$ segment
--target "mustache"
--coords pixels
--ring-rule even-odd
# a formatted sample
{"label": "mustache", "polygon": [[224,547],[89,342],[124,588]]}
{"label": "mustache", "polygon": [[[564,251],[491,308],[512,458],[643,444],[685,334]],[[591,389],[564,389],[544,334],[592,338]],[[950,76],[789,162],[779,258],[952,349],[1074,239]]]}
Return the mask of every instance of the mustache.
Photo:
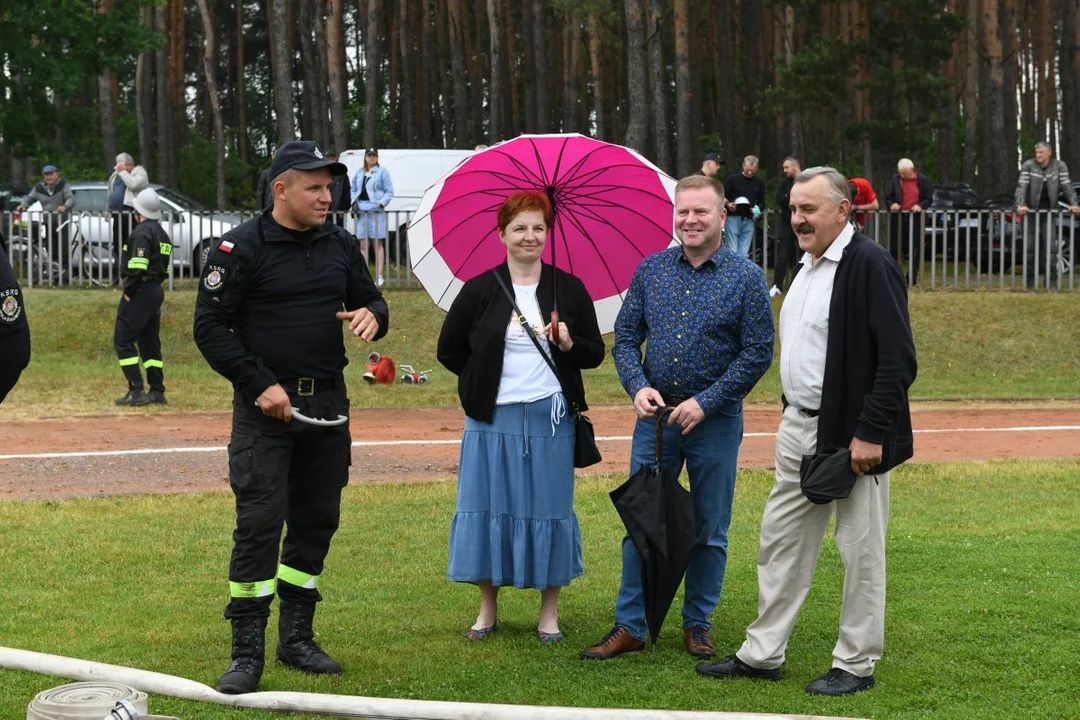
{"label": "mustache", "polygon": [[812,233],[815,231],[814,226],[806,222],[803,222],[793,228],[796,233]]}

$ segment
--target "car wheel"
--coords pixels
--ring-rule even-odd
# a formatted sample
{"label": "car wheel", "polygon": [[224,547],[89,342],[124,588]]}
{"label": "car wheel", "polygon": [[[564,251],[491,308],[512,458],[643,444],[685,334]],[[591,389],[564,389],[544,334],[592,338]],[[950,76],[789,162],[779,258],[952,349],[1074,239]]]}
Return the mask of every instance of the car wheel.
{"label": "car wheel", "polygon": [[210,252],[218,243],[218,238],[209,238],[204,240],[198,245],[197,250],[193,259],[193,275],[200,276],[204,267]]}

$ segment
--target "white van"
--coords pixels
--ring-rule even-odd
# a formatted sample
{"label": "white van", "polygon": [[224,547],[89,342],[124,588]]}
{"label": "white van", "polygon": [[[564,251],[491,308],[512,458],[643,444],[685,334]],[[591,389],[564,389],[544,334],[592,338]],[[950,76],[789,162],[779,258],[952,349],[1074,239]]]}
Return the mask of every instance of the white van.
{"label": "white van", "polygon": [[[379,164],[389,172],[394,191],[393,199],[386,208],[386,212],[411,213],[416,210],[424,192],[462,161],[474,154],[474,150],[428,149],[379,149]],[[350,180],[357,169],[363,167],[365,148],[342,151],[338,159],[348,167]]]}

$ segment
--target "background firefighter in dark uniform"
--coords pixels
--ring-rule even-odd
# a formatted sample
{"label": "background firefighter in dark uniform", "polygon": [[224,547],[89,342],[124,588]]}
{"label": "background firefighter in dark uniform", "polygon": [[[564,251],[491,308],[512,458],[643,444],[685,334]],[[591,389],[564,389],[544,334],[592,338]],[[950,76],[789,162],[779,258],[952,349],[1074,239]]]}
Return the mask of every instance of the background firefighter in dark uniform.
{"label": "background firefighter in dark uniform", "polygon": [[[342,372],[347,363],[341,324],[366,342],[386,334],[389,312],[369,273],[355,236],[327,221],[333,178],[347,172],[345,165],[328,161],[314,142],[293,141],[280,148],[270,169],[274,204],[260,216],[230,231],[209,255],[201,277],[194,324],[195,341],[211,366],[234,385],[233,425],[229,449],[230,483],[236,497],[236,527],[229,571],[230,599],[224,614],[232,623],[232,663],[216,684],[221,693],[253,692],[263,673],[265,629],[275,591],[280,601],[278,659],[287,665],[312,673],[339,674],[343,668],[314,642],[313,621],[325,557],[339,521],[341,490],[347,484],[352,445],[348,424],[322,428],[292,418],[292,406],[308,417],[332,419],[349,412]],[[278,557],[279,539],[286,523],[286,534]]]}
{"label": "background firefighter in dark uniform", "polygon": [[31,352],[30,332],[26,314],[22,292],[5,252],[0,252],[0,403],[2,403],[29,363]]}
{"label": "background firefighter in dark uniform", "polygon": [[[134,198],[134,218],[137,224],[122,248],[121,278],[123,285],[123,295],[118,308],[114,334],[114,345],[121,368],[128,382],[128,393],[114,402],[119,406],[137,406],[151,404],[166,404],[160,336],[161,309],[164,298],[162,282],[170,270],[172,244],[169,237],[160,224],[160,198],[152,188],[146,188]],[[143,380],[139,366],[140,356],[146,372],[150,393],[144,392]]]}

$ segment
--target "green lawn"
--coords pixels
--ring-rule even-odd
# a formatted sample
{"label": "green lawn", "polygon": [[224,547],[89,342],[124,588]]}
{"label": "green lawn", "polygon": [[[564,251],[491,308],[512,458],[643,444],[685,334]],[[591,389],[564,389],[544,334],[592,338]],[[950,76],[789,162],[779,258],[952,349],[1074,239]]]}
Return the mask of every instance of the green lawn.
{"label": "green lawn", "polygon": [[[1080,461],[1013,461],[902,467],[894,475],[888,547],[889,586],[885,657],[878,667],[876,690],[835,701],[805,695],[803,685],[829,667],[839,611],[842,566],[829,536],[813,588],[792,638],[783,682],[714,681],[696,677],[681,644],[677,609],[669,619],[654,659],[644,654],[606,663],[581,663],[576,653],[609,630],[619,572],[619,523],[605,493],[622,478],[596,475],[579,482],[577,508],[583,531],[586,573],[566,590],[561,610],[567,641],[549,648],[533,639],[539,594],[520,590],[503,593],[499,633],[483,643],[468,643],[462,633],[476,615],[475,589],[445,581],[446,545],[455,492],[453,483],[360,486],[347,489],[342,524],[324,575],[325,602],[316,621],[322,643],[347,667],[343,678],[311,678],[270,663],[261,688],[425,699],[584,706],[759,711],[883,718],[1076,718],[1080,691],[1077,639],[1080,635],[1080,534],[1075,519],[1080,500]],[[212,684],[228,661],[228,625],[222,620],[233,502],[226,492],[205,494],[0,503],[0,637],[5,645],[161,671]],[[715,617],[714,639],[724,654],[737,648],[756,609],[755,557],[761,511],[772,481],[769,472],[740,472],[725,592]],[[34,693],[61,683],[60,679],[0,670],[0,718],[20,718]],[[284,717],[153,697],[150,710],[187,719]]]}
{"label": "green lawn", "polygon": [[[911,296],[911,308],[920,364],[919,377],[910,394],[917,398],[1076,398],[1080,391],[1080,293],[1045,294],[917,292]],[[126,391],[111,343],[118,293],[110,290],[32,289],[26,291],[34,347],[32,364],[0,410],[0,419],[117,412],[111,401]],[[456,379],[437,364],[434,351],[444,315],[422,291],[393,291],[386,294],[392,311],[389,337],[370,347],[351,337],[346,341],[352,363],[346,372],[353,407],[456,406]],[[170,410],[227,410],[232,399],[228,383],[208,367],[191,339],[194,294],[191,290],[166,293],[162,335]],[[420,370],[434,370],[427,386],[366,386],[361,380],[369,347]],[[600,368],[586,373],[586,386],[591,403],[621,403],[627,401],[610,358]],[[776,401],[780,392],[777,362],[750,395],[752,401]],[[154,412],[144,407],[126,412]]]}

